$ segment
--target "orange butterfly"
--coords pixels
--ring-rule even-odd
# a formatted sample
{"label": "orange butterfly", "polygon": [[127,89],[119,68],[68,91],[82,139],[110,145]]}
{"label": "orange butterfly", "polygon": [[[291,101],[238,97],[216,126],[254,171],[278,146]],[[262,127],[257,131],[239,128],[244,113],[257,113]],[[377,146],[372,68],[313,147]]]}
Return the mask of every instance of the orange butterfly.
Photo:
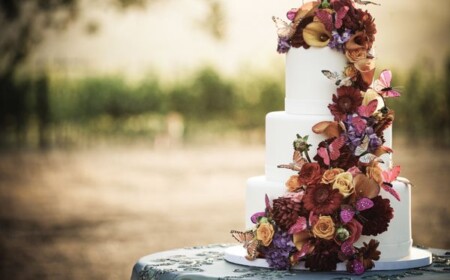
{"label": "orange butterfly", "polygon": [[308,162],[302,157],[302,153],[296,150],[295,149],[293,156],[293,162],[288,164],[283,164],[276,166],[279,168],[284,168],[289,169],[295,171],[300,171],[303,165]]}
{"label": "orange butterfly", "polygon": [[251,260],[255,260],[258,255],[258,254],[257,250],[260,244],[260,241],[256,239],[256,238],[255,234],[253,230],[249,230],[244,232],[240,231],[232,230],[231,233],[232,235],[238,242],[243,244],[243,247],[247,249],[247,254],[246,259]]}

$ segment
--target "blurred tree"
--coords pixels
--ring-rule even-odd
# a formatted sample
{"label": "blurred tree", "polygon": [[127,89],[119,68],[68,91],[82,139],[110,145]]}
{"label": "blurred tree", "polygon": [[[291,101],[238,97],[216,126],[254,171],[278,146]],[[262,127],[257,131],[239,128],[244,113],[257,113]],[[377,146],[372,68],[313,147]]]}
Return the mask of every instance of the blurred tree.
{"label": "blurred tree", "polygon": [[[0,144],[8,129],[12,128],[16,133],[16,142],[21,138],[26,127],[27,114],[31,111],[27,102],[29,92],[25,88],[13,80],[19,68],[36,47],[43,39],[46,30],[63,30],[78,17],[81,11],[80,6],[84,0],[1,0],[0,5],[0,24],[1,28],[0,39]],[[36,113],[39,123],[40,131],[45,131],[45,127],[50,121],[48,94],[39,92],[36,101]],[[117,7],[120,11],[132,7],[143,7],[148,3],[160,0],[105,0],[107,4]],[[37,87],[41,90],[48,90],[43,78],[38,78]],[[93,27],[87,30],[93,32]],[[99,27],[92,24],[94,29]]]}
{"label": "blurred tree", "polygon": [[221,3],[217,0],[206,0],[207,8],[207,13],[204,19],[200,22],[200,26],[215,39],[219,41],[223,40],[226,34],[225,17],[225,12]]}

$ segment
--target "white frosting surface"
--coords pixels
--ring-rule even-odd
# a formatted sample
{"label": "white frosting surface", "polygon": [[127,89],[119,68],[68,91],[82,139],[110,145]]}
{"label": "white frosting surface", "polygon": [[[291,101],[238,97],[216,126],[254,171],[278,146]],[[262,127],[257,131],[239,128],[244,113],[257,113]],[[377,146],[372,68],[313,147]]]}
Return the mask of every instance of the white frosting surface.
{"label": "white frosting surface", "polygon": [[[409,255],[412,246],[411,227],[411,207],[410,203],[411,199],[411,190],[409,185],[396,180],[393,184],[394,189],[399,193],[401,200],[400,202],[382,189],[380,195],[385,198],[388,198],[394,211],[394,218],[391,220],[387,231],[382,234],[375,236],[361,236],[360,240],[355,244],[358,247],[362,246],[362,242],[368,242],[372,239],[377,239],[380,243],[378,249],[381,253],[381,260],[392,260],[404,258]],[[254,226],[250,219],[251,215],[265,210],[265,195],[267,194],[271,201],[281,196],[286,193],[286,188],[284,183],[274,182],[268,181],[265,176],[251,177],[247,182],[246,197],[246,217],[245,215],[246,228],[249,229]]]}
{"label": "white frosting surface", "polygon": [[286,112],[291,114],[314,115],[331,115],[327,106],[331,102],[333,94],[336,93],[336,85],[325,77],[321,71],[324,70],[341,73],[344,69],[347,63],[346,57],[340,52],[327,48],[316,48],[312,47],[306,50],[303,48],[291,48],[286,55],[286,63],[285,84],[286,88],[285,107]]}

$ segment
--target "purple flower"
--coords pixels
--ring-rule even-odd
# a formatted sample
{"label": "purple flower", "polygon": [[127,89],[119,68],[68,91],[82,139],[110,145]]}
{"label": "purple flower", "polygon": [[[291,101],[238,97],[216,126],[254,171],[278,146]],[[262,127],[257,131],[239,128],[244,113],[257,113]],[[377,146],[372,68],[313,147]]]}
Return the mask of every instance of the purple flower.
{"label": "purple flower", "polygon": [[291,265],[290,260],[290,256],[291,252],[296,248],[292,241],[292,235],[281,231],[277,231],[274,236],[272,242],[270,246],[262,249],[268,263],[271,268],[280,269],[289,269]]}
{"label": "purple flower", "polygon": [[280,53],[287,53],[289,50],[291,46],[287,39],[279,38],[278,42],[277,51]]}
{"label": "purple flower", "polygon": [[344,45],[351,37],[351,30],[347,29],[345,29],[345,31],[341,34],[343,35],[340,34],[335,30],[332,31],[332,37],[328,45],[330,48],[339,50],[343,51],[344,47]]}

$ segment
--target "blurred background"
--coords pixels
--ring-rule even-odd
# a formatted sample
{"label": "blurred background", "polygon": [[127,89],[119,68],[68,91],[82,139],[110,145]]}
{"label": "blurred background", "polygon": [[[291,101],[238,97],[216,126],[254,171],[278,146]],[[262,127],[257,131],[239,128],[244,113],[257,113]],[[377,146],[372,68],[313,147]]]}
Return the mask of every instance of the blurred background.
{"label": "blurred background", "polygon": [[[264,168],[264,115],[270,111],[283,110],[284,90],[284,57],[276,53],[276,31],[271,19],[272,15],[283,17],[289,8],[299,6],[301,1],[177,0],[5,0],[0,3],[0,257],[0,278],[6,279],[127,279],[136,260],[142,256],[159,251],[188,246],[234,242],[229,234],[229,229],[244,229],[244,199],[247,177],[263,174]],[[416,244],[429,247],[450,248],[449,228],[450,138],[450,36],[450,2],[446,0],[423,1],[379,0],[380,6],[367,6],[375,18],[378,29],[376,48],[378,69],[390,68],[394,74],[394,85],[401,86],[402,97],[388,102],[396,112],[394,131],[394,161],[402,166],[402,175],[413,181],[412,194],[413,239]]]}

